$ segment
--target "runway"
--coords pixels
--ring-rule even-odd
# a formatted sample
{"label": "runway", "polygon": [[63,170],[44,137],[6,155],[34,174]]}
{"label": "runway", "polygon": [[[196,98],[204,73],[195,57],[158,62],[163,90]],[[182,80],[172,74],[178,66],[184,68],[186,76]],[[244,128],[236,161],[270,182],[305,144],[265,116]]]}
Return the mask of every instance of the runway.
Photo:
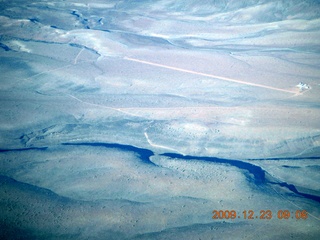
{"label": "runway", "polygon": [[204,73],[190,70],[171,66],[166,65],[152,62],[138,59],[129,57],[124,57],[125,60],[127,60],[140,63],[149,65],[157,67],[164,68],[176,71],[188,73],[216,79],[218,79],[222,80],[236,83],[246,85],[257,87],[278,91],[295,94],[299,92],[290,90],[278,88],[266,85],[248,82],[241,80],[231,78]]}

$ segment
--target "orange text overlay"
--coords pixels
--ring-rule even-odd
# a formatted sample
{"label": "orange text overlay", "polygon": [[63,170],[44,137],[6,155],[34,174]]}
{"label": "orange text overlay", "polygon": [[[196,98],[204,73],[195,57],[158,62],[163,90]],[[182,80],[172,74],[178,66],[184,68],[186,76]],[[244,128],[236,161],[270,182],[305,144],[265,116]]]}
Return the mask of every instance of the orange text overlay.
{"label": "orange text overlay", "polygon": [[273,218],[284,220],[293,219],[300,219],[304,220],[308,218],[308,212],[305,210],[298,210],[294,211],[284,210],[279,210],[275,212],[273,212],[270,210],[259,210],[261,211],[245,210],[240,212],[233,210],[213,210],[212,213],[212,219],[218,220],[221,219],[245,219],[252,220],[254,219],[269,220]]}

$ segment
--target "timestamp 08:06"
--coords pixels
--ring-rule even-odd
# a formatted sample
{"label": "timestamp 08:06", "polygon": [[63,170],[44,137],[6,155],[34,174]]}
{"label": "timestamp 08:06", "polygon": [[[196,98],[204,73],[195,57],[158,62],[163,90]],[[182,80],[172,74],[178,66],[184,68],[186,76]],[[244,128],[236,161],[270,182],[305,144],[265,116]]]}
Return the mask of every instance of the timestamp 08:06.
{"label": "timestamp 08:06", "polygon": [[278,210],[275,214],[270,210],[261,210],[257,212],[256,212],[252,210],[245,210],[241,212],[238,212],[234,210],[213,210],[212,213],[212,219],[246,219],[250,220],[255,219],[262,219],[269,220],[273,218],[274,217],[278,219],[299,219],[306,220],[308,217],[308,212],[305,210],[298,210],[294,211],[284,210]]}

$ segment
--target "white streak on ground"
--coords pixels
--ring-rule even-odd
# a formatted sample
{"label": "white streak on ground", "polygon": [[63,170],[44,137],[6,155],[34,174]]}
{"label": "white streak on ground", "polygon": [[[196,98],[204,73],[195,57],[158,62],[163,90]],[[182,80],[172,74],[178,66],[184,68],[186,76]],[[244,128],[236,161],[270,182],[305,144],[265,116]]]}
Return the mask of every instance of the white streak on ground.
{"label": "white streak on ground", "polygon": [[[271,187],[278,195],[286,201],[293,205],[294,206],[300,209],[300,210],[304,210],[304,208],[299,206],[299,205],[296,204],[292,201],[286,198],[272,187]],[[308,216],[310,216],[319,221],[320,221],[320,217],[319,219],[318,217],[314,215],[309,212],[308,211]]]}
{"label": "white streak on ground", "polygon": [[65,94],[68,96],[82,103],[93,106],[98,107],[99,107],[111,110],[118,111],[125,114],[137,117],[141,117],[138,115],[134,115],[136,114],[129,113],[120,109],[121,108],[115,108],[104,106],[105,105],[96,104],[84,101],[70,94]]}
{"label": "white streak on ground", "polygon": [[83,51],[84,49],[83,47],[79,52],[75,58],[74,63],[74,65],[76,65],[79,57]]}
{"label": "white streak on ground", "polygon": [[257,87],[278,91],[289,93],[298,94],[296,93],[298,92],[285,89],[278,88],[266,85],[258,84],[235,79],[224,77],[211,74],[204,73],[176,67],[165,65],[147,61],[142,60],[128,57],[124,57],[125,60],[133,61],[136,62],[149,65],[168,69],[176,71],[188,73],[202,76],[232,82],[240,84],[242,84]]}
{"label": "white streak on ground", "polygon": [[175,149],[165,146],[152,143],[152,142],[149,138],[147,132],[144,132],[144,134],[146,138],[146,139],[151,146],[153,147],[165,149],[180,153],[180,154],[184,155],[186,155],[182,153]]}

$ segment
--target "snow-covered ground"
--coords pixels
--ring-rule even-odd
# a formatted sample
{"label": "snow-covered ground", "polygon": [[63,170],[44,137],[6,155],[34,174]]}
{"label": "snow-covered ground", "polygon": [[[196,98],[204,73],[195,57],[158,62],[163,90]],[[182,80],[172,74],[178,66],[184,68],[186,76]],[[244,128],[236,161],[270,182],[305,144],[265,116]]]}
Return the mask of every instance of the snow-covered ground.
{"label": "snow-covered ground", "polygon": [[[92,1],[36,1],[2,0],[0,4],[0,182],[1,238],[52,239],[258,239],[319,239],[320,204],[319,174],[320,162],[320,5],[319,1],[277,0],[226,1],[222,0],[199,1],[194,0]],[[212,210],[236,210],[237,219],[212,219]],[[295,218],[296,210],[306,210],[309,214],[306,220]],[[260,211],[272,210],[272,220],[260,219]],[[278,219],[278,210],[290,210],[290,219]],[[254,219],[244,219],[243,211],[255,210]]]}

